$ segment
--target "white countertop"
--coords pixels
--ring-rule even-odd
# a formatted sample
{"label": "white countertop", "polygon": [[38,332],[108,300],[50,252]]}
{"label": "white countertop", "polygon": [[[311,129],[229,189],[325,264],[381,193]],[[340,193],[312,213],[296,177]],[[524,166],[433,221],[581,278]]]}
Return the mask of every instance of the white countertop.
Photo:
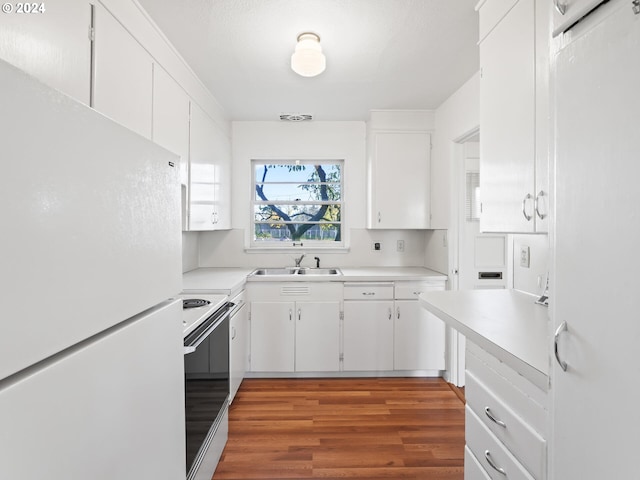
{"label": "white countertop", "polygon": [[[447,275],[422,267],[339,267],[343,275],[335,276],[323,276],[315,277],[296,276],[292,278],[280,276],[270,276],[260,277],[259,281],[322,281],[345,282],[378,281],[422,281],[435,280],[444,281],[448,279]],[[183,274],[183,292],[218,293],[232,296],[242,288],[248,276],[256,268],[199,268]]]}
{"label": "white countertop", "polygon": [[342,281],[395,281],[412,280],[416,281],[423,280],[448,280],[447,275],[422,267],[339,267],[343,274]]}
{"label": "white countertop", "polygon": [[422,306],[467,337],[471,341],[496,357],[541,388],[548,390],[549,354],[548,308],[535,304],[536,296],[513,290],[467,290],[465,291],[442,291],[424,292],[419,297]]}
{"label": "white countertop", "polygon": [[183,274],[183,291],[188,292],[194,292],[219,293],[232,296],[243,288],[247,276],[255,269],[251,268],[199,268]]}

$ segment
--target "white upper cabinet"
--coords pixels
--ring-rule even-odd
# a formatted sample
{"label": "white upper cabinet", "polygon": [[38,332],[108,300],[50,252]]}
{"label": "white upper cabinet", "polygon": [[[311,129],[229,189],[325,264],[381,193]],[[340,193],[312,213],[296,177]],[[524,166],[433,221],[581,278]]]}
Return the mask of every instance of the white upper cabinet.
{"label": "white upper cabinet", "polygon": [[188,229],[193,231],[230,229],[230,172],[231,150],[230,141],[227,135],[218,128],[213,120],[196,104],[192,102],[191,106],[190,129],[189,177],[188,202]]}
{"label": "white upper cabinet", "polygon": [[186,184],[188,180],[190,99],[181,87],[169,75],[161,66],[155,64],[153,70],[153,114],[152,141],[180,156],[181,160],[181,183]]}
{"label": "white upper cabinet", "polygon": [[151,138],[152,122],[152,74],[153,64],[151,56],[107,10],[99,4],[95,4],[94,80],[93,107],[97,110],[128,128],[147,138]]}
{"label": "white upper cabinet", "polygon": [[0,58],[32,75],[48,85],[88,105],[90,101],[91,49],[90,31],[91,19],[91,7],[88,1],[76,0],[58,0],[44,3],[45,9],[44,13],[26,15],[16,14],[2,14],[0,33]]}
{"label": "white upper cabinet", "polygon": [[374,131],[370,133],[368,163],[368,228],[377,229],[430,229],[430,135],[425,132],[386,132]]}
{"label": "white upper cabinet", "polygon": [[189,193],[189,148],[190,126],[190,99],[181,87],[169,75],[159,64],[153,64],[153,93],[152,140],[158,144],[180,156],[180,176],[182,191],[182,230],[188,230],[187,219],[187,201]]}
{"label": "white upper cabinet", "polygon": [[605,2],[603,0],[552,0],[554,5],[553,12],[553,35],[555,36],[565,31],[578,21],[585,15],[598,5]]}
{"label": "white upper cabinet", "polygon": [[[523,233],[546,232],[548,197],[548,67],[544,66],[548,59],[548,40],[543,26],[536,32],[537,14],[544,25],[544,13],[549,11],[539,6],[542,2],[519,0],[501,19],[485,37],[480,45],[481,80],[480,97],[480,184],[481,206],[480,227],[483,232],[516,232]],[[493,2],[489,0],[480,9],[480,19]]]}

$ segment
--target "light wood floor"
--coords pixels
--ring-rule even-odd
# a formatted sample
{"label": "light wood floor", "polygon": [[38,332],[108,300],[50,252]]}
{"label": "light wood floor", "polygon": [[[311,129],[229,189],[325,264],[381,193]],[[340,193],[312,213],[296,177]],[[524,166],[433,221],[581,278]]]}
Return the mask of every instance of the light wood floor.
{"label": "light wood floor", "polygon": [[334,479],[355,478],[372,480],[383,479],[463,480],[464,420],[464,403],[444,380],[437,378],[385,378],[376,379],[245,379],[230,409],[230,428],[229,439],[213,480],[264,479]]}

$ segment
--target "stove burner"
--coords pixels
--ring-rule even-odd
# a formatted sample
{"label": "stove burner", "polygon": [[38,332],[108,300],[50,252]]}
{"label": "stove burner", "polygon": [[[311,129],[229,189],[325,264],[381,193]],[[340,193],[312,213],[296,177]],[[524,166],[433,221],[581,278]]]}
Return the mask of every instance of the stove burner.
{"label": "stove burner", "polygon": [[195,308],[205,306],[210,304],[211,302],[207,300],[203,299],[183,299],[183,309]]}

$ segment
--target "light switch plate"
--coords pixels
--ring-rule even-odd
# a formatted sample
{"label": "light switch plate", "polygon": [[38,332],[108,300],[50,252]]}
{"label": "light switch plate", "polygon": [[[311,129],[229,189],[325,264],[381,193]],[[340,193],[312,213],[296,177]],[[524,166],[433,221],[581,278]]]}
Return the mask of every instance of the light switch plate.
{"label": "light switch plate", "polygon": [[529,268],[530,266],[530,250],[529,246],[521,246],[520,249],[520,266],[525,268]]}

